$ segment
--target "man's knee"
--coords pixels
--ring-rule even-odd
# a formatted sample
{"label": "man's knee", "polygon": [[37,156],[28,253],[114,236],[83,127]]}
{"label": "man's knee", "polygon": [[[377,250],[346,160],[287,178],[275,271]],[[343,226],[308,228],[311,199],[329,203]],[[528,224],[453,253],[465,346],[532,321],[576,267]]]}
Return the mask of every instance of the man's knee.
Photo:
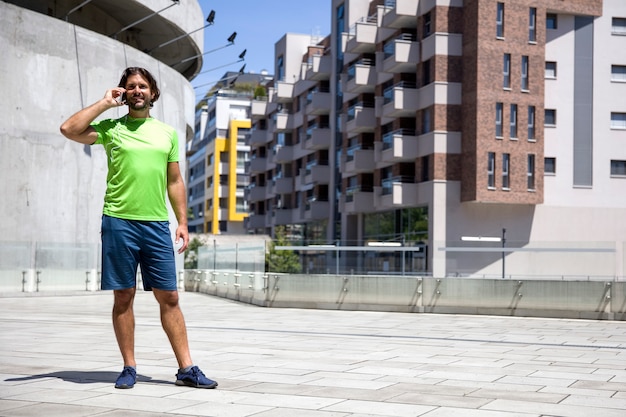
{"label": "man's knee", "polygon": [[114,290],[114,307],[120,309],[124,309],[132,307],[133,302],[135,294],[135,288],[131,288],[127,289],[119,290]]}
{"label": "man's knee", "polygon": [[177,307],[179,302],[179,296],[178,291],[174,290],[173,291],[159,290],[153,289],[153,293],[159,304],[163,307]]}

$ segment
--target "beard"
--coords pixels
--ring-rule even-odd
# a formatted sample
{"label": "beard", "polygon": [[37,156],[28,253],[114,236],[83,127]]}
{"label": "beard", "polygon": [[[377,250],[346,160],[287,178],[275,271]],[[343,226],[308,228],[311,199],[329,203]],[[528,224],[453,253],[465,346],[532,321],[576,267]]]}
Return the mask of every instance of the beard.
{"label": "beard", "polygon": [[139,102],[132,100],[132,99],[128,101],[128,104],[131,109],[137,111],[142,111],[150,108],[150,101],[145,99],[145,98],[140,99],[143,101]]}

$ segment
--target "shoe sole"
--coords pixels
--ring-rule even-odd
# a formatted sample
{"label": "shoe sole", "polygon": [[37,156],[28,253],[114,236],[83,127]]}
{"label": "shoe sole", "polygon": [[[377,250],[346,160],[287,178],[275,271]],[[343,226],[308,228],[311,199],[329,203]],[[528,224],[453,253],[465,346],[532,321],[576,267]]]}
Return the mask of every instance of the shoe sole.
{"label": "shoe sole", "polygon": [[131,386],[124,384],[120,385],[115,385],[115,388],[118,389],[131,389],[135,386],[133,385],[129,385]]}
{"label": "shoe sole", "polygon": [[218,386],[218,384],[216,381],[214,384],[208,385],[197,385],[191,382],[184,381],[180,380],[176,380],[175,385],[180,386],[186,386],[196,388],[208,389],[212,389]]}

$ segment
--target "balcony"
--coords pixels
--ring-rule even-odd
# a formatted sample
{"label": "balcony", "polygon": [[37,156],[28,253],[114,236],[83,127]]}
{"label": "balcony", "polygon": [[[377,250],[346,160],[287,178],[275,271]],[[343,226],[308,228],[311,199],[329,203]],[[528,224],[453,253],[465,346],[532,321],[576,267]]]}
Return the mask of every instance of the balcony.
{"label": "balcony", "polygon": [[362,149],[360,144],[348,148],[346,154],[342,172],[350,175],[365,172],[372,172],[375,167],[375,154],[374,149]]}
{"label": "balcony", "polygon": [[392,73],[415,72],[420,58],[420,53],[419,42],[415,41],[412,36],[406,34],[388,43],[383,46],[383,51],[377,54],[381,61],[380,66],[383,72]]}
{"label": "balcony", "polygon": [[272,135],[268,134],[268,131],[264,129],[253,129],[250,134],[249,139],[249,144],[252,146],[258,146],[263,145],[269,143],[272,139]]}
{"label": "balcony", "polygon": [[374,145],[376,150],[375,155],[376,163],[381,163],[385,164],[401,162],[410,162],[418,159],[418,141],[414,130],[406,129],[400,129],[383,135],[382,142],[378,142]]}
{"label": "balcony", "polygon": [[314,55],[311,59],[310,65],[306,73],[306,79],[316,81],[326,80],[330,79],[331,70],[332,62],[332,55]]}
{"label": "balcony", "polygon": [[320,201],[314,198],[310,198],[305,204],[304,209],[304,220],[314,220],[329,219],[331,216],[330,209],[330,205],[328,201]]}
{"label": "balcony", "polygon": [[281,178],[275,179],[274,186],[274,190],[275,194],[286,194],[294,192],[294,183],[293,178],[289,177],[285,177]]}
{"label": "balcony", "polygon": [[436,55],[462,56],[462,34],[444,33],[436,33],[429,36],[422,41],[422,46],[421,57],[422,61],[426,61]]}
{"label": "balcony", "polygon": [[253,157],[249,162],[249,174],[263,173],[269,170],[268,161],[269,160],[265,157]]}
{"label": "balcony", "polygon": [[417,108],[422,109],[436,104],[457,105],[461,105],[462,93],[462,87],[461,83],[433,82],[423,87],[418,90],[418,103]]}
{"label": "balcony", "polygon": [[283,111],[279,111],[281,112],[275,113],[275,131],[289,131],[294,129],[294,115]]}
{"label": "balcony", "polygon": [[253,119],[260,119],[265,117],[268,105],[267,97],[261,97],[254,99],[251,103],[251,115]]}
{"label": "balcony", "polygon": [[376,47],[377,25],[373,18],[367,18],[355,23],[350,29],[347,42],[346,41],[345,52],[348,53],[360,54],[363,53],[374,52]]}
{"label": "balcony", "polygon": [[384,14],[382,21],[382,26],[396,29],[407,28],[416,28],[417,24],[418,8],[419,0],[395,0],[395,7],[388,9],[387,13]]}
{"label": "balcony", "polygon": [[401,207],[414,207],[420,204],[419,197],[419,184],[413,183],[414,179],[406,177],[396,177],[383,180],[381,187],[374,187],[375,191],[375,195],[374,202],[377,210],[386,210]]}
{"label": "balcony", "polygon": [[289,83],[282,81],[277,81],[275,84],[275,88],[274,92],[273,101],[280,103],[287,103],[293,101],[294,89],[294,83]]}
{"label": "balcony", "polygon": [[348,214],[363,213],[367,213],[375,211],[374,200],[374,195],[372,187],[360,185],[351,187],[346,190],[344,199],[342,199],[342,204],[341,211]]}
{"label": "balcony", "polygon": [[284,225],[296,223],[296,217],[299,210],[293,209],[281,208],[283,209],[278,209],[273,211],[273,215],[274,225]]}
{"label": "balcony", "polygon": [[331,144],[331,130],[328,128],[320,128],[318,127],[307,131],[306,139],[302,142],[305,149],[310,150],[329,149]]}
{"label": "balcony", "polygon": [[247,217],[247,228],[251,229],[255,229],[264,228],[268,226],[267,218],[267,214],[252,214]]}
{"label": "balcony", "polygon": [[305,111],[307,115],[324,115],[330,113],[331,103],[331,96],[329,92],[317,91],[313,91],[308,94],[307,99],[307,103]]}
{"label": "balcony", "polygon": [[294,146],[277,146],[276,154],[274,158],[274,163],[286,163],[294,161]]}
{"label": "balcony", "polygon": [[267,191],[265,186],[252,186],[247,189],[247,199],[251,202],[262,201],[267,199],[266,195],[266,191]]}
{"label": "balcony", "polygon": [[322,165],[312,164],[306,168],[301,169],[299,177],[302,185],[313,184],[330,184],[330,169],[328,165]]}
{"label": "balcony", "polygon": [[349,108],[345,117],[347,121],[346,126],[346,131],[350,133],[373,132],[376,126],[376,116],[374,107],[368,104],[365,107],[361,102]]}
{"label": "balcony", "polygon": [[353,94],[368,93],[374,92],[377,81],[377,74],[376,69],[374,66],[374,62],[370,59],[361,59],[348,67],[347,72],[343,77],[342,83],[345,87],[345,91]]}
{"label": "balcony", "polygon": [[415,116],[419,106],[418,90],[416,88],[415,83],[401,82],[388,88],[383,92],[383,96],[377,100],[377,117],[389,118],[406,117]]}

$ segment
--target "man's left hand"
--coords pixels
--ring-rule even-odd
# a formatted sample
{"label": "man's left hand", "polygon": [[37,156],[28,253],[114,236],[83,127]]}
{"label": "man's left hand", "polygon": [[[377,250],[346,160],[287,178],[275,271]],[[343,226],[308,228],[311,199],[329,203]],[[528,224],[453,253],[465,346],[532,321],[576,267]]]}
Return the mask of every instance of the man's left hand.
{"label": "man's left hand", "polygon": [[182,246],[176,251],[180,254],[184,252],[187,248],[189,243],[189,236],[187,227],[182,226],[178,226],[176,230],[175,242],[177,246],[182,238]]}

